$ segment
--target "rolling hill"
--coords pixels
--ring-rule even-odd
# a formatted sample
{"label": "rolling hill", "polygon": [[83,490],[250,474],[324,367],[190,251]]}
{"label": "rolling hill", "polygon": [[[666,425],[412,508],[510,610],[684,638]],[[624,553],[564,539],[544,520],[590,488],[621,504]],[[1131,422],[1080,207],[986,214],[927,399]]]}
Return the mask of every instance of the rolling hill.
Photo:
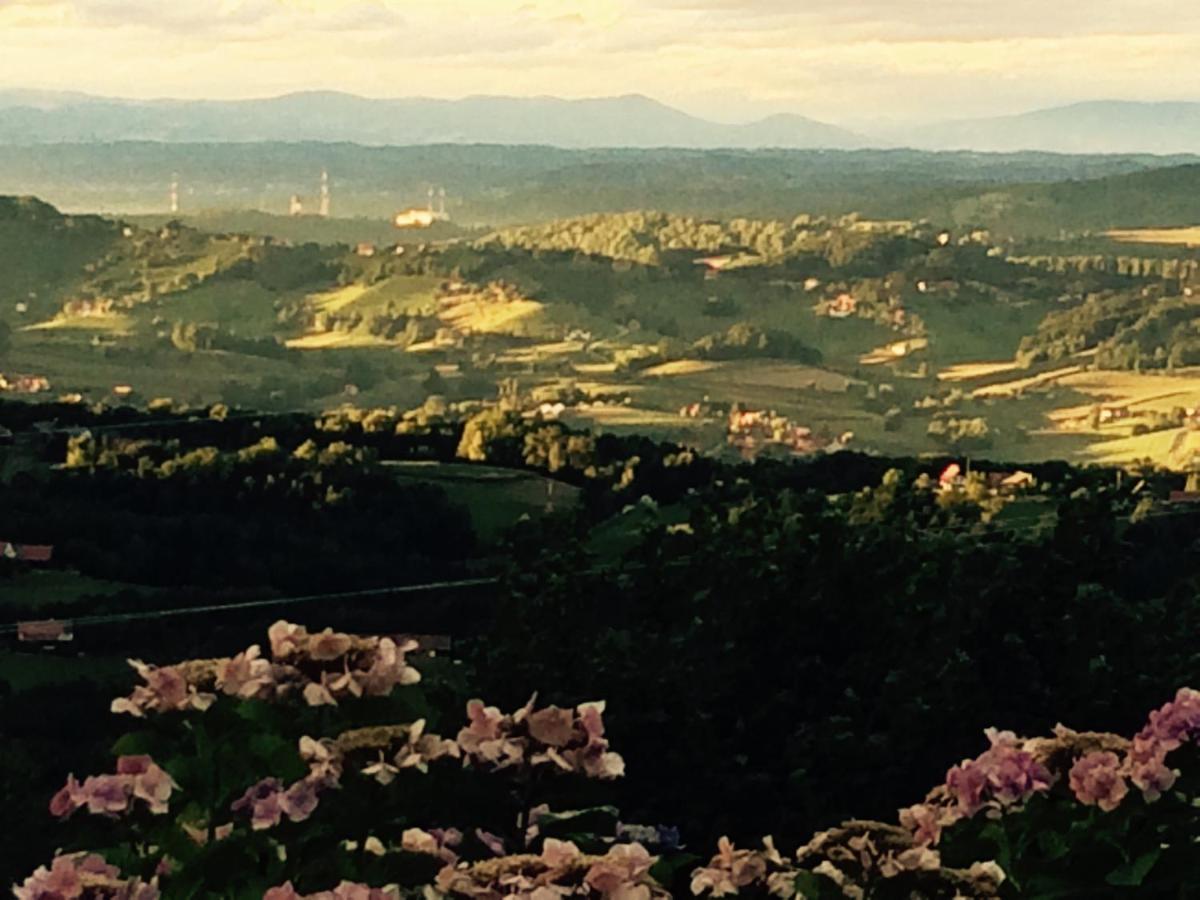
{"label": "rolling hill", "polygon": [[[168,188],[176,174],[180,183],[180,215],[193,217],[207,210],[255,210],[284,215],[291,195],[300,195],[311,210],[323,168],[331,174],[334,217],[386,220],[402,207],[425,204],[430,186],[445,186],[451,220],[461,225],[503,225],[630,209],[657,209],[689,215],[791,218],[802,212],[835,215],[857,212],[870,217],[926,217],[989,225],[989,205],[971,201],[1022,185],[1092,180],[1197,162],[1197,157],[945,153],[905,150],[816,151],[812,150],[578,149],[476,145],[369,147],[354,144],[292,143],[219,144],[124,142],[93,144],[0,145],[0,194],[37,194],[65,210],[129,215],[167,213]],[[1047,227],[1056,235],[1059,226],[1051,220]]]}

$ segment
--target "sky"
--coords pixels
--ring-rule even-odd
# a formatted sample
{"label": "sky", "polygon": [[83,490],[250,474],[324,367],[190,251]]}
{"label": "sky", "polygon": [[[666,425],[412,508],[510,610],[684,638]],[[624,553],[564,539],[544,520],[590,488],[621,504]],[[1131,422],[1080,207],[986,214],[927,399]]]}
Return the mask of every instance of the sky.
{"label": "sky", "polygon": [[1091,99],[1200,100],[1200,4],[1187,0],[605,0],[0,0],[0,88],[71,90],[116,97],[245,98],[316,89],[345,91],[376,97],[422,96],[452,98],[480,94],[586,97],[641,93],[709,118],[738,122],[785,111],[850,125],[996,115]]}

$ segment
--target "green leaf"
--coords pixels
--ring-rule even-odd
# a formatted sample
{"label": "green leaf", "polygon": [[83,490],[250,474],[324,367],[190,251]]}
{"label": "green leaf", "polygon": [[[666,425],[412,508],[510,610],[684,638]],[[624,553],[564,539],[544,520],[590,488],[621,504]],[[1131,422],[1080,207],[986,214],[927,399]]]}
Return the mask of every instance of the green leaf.
{"label": "green leaf", "polygon": [[1114,886],[1125,886],[1140,887],[1157,862],[1162,853],[1161,849],[1156,848],[1141,855],[1131,862],[1112,871],[1106,878],[1107,883]]}
{"label": "green leaf", "polygon": [[1037,835],[1037,844],[1047,860],[1053,861],[1065,857],[1070,851],[1070,846],[1061,834],[1051,831],[1043,831]]}
{"label": "green leaf", "polygon": [[808,900],[827,900],[827,898],[843,897],[842,891],[834,883],[831,879],[808,871],[802,871],[796,874],[795,884],[797,895]]}
{"label": "green leaf", "polygon": [[149,755],[154,756],[156,752],[162,745],[162,741],[153,734],[148,732],[131,732],[123,735],[112,745],[112,753],[118,756],[141,755]]}
{"label": "green leaf", "polygon": [[651,875],[660,885],[671,886],[680,873],[696,867],[703,860],[700,856],[690,853],[676,853],[661,856],[649,871]]}
{"label": "green leaf", "polygon": [[538,830],[543,836],[560,837],[571,834],[587,833],[606,836],[614,834],[619,817],[619,811],[613,806],[604,806],[559,814],[550,813],[542,815],[538,821]]}

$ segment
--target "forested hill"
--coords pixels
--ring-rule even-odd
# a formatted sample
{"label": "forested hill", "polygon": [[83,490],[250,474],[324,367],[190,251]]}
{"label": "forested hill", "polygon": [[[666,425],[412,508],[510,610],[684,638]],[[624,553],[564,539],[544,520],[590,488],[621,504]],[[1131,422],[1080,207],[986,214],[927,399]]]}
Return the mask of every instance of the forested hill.
{"label": "forested hill", "polygon": [[83,273],[84,267],[107,254],[120,239],[120,228],[116,223],[94,216],[65,216],[53,207],[35,198],[0,196],[0,259],[4,278],[0,286],[0,310],[11,310],[14,302],[36,307],[44,298],[55,297],[75,283]]}
{"label": "forested hill", "polygon": [[[932,226],[903,222],[867,222],[850,215],[836,221],[805,215],[787,221],[739,218],[725,221],[690,217],[650,211],[636,211],[609,215],[594,215],[501,230],[478,242],[481,247],[497,246],[507,249],[577,253],[657,266],[675,260],[688,267],[697,263],[696,254],[724,254],[731,258],[717,258],[712,261],[723,268],[777,262],[799,255],[820,256],[841,263],[863,251],[888,252],[881,247],[893,241],[902,242],[920,234],[932,240]],[[892,255],[903,256],[903,251],[896,249]]]}
{"label": "forested hill", "polygon": [[[167,213],[169,185],[178,174],[181,216],[217,209],[256,209],[284,215],[294,194],[311,203],[317,192],[322,168],[330,172],[334,217],[388,219],[400,208],[425,204],[430,186],[445,187],[450,218],[459,225],[505,226],[596,213],[648,208],[695,216],[793,219],[800,211],[832,216],[855,212],[871,218],[931,218],[947,224],[979,224],[1028,236],[1138,224],[1193,224],[1198,216],[1188,200],[1194,192],[1179,189],[1195,178],[1190,169],[1173,169],[1197,161],[1195,157],[1108,156],[851,151],[570,150],[524,146],[454,146],[364,147],[351,144],[273,143],[239,145],[124,143],[0,146],[0,193],[37,194],[62,209],[130,214]],[[1162,169],[1160,178],[1140,182],[1136,175]]]}

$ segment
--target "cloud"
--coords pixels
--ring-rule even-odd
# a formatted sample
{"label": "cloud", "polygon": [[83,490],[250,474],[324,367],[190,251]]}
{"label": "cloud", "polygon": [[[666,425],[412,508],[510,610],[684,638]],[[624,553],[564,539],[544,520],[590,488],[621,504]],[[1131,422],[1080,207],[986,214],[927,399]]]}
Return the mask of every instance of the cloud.
{"label": "cloud", "polygon": [[383,95],[549,94],[583,96],[641,93],[734,120],[787,110],[832,119],[894,115],[926,117],[1012,112],[1057,102],[1112,96],[1160,99],[1200,96],[1200,75],[1191,64],[1200,45],[1200,5],[1174,0],[958,0],[387,0],[0,0],[0,83],[131,96],[239,96],[319,88]]}

